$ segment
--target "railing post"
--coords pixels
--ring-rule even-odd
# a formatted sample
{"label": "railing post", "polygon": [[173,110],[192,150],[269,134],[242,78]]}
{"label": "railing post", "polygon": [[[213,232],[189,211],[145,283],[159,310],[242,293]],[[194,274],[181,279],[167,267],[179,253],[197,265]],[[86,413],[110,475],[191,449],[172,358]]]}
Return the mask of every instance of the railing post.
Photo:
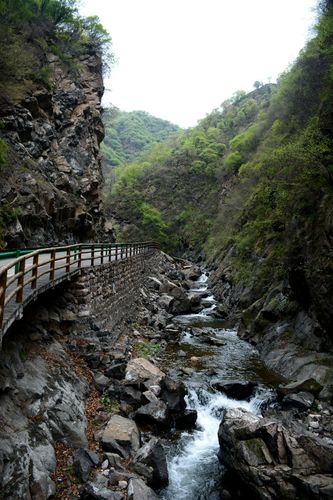
{"label": "railing post", "polygon": [[7,270],[0,274],[0,328],[2,327],[4,315],[5,299],[6,294],[7,278]]}
{"label": "railing post", "polygon": [[[15,273],[16,275],[19,271],[19,268],[20,264],[18,263],[16,263],[15,266]],[[15,255],[15,259],[16,259],[20,257],[20,250],[16,250]]]}
{"label": "railing post", "polygon": [[91,250],[91,266],[94,266],[94,248],[92,245]]}
{"label": "railing post", "polygon": [[78,269],[80,269],[82,264],[82,247],[80,244],[78,254],[78,260],[77,265]]}
{"label": "railing post", "polygon": [[38,270],[38,266],[39,254],[37,253],[33,258],[33,264],[32,275],[33,279],[31,283],[31,287],[32,289],[36,289],[37,285]]}
{"label": "railing post", "polygon": [[109,257],[109,262],[113,261],[112,260],[112,245],[109,245],[109,253],[108,251]]}
{"label": "railing post", "polygon": [[125,253],[125,257],[128,258],[128,244],[126,244]]}
{"label": "railing post", "polygon": [[104,260],[104,249],[102,245],[101,250],[101,264],[103,264]]}
{"label": "railing post", "polygon": [[119,260],[118,259],[118,246],[116,243],[115,248],[115,261]]}
{"label": "railing post", "polygon": [[16,302],[18,303],[22,303],[23,299],[24,275],[25,269],[25,263],[26,259],[24,258],[20,261],[19,266],[19,273],[21,274],[18,278],[18,285],[19,289],[16,294]]}
{"label": "railing post", "polygon": [[53,249],[51,250],[50,261],[50,278],[49,276],[50,281],[54,281],[55,275],[55,261],[56,253],[55,249]]}
{"label": "railing post", "polygon": [[71,253],[71,249],[67,248],[66,253],[66,273],[70,273],[70,263]]}

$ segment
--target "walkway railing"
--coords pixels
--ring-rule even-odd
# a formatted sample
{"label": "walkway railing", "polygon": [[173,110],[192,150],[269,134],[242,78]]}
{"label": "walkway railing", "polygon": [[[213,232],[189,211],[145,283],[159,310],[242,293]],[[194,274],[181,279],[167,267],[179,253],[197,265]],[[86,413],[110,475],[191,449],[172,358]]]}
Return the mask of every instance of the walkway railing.
{"label": "walkway railing", "polygon": [[95,244],[78,244],[74,245],[39,249],[28,253],[24,249],[21,256],[16,258],[17,252],[0,252],[0,330],[7,329],[16,317],[22,314],[22,308],[34,298],[47,289],[77,273],[84,267],[92,267],[114,261],[126,259],[139,254],[149,254],[159,247],[155,242],[137,242],[139,243]]}

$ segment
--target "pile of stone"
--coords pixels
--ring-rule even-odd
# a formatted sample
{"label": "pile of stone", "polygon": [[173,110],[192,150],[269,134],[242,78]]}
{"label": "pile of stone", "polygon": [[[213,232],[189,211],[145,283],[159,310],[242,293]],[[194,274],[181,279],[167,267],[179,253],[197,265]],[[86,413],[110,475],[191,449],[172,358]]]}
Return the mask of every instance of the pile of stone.
{"label": "pile of stone", "polygon": [[[100,444],[102,459],[87,450],[79,450],[74,453],[73,461],[78,479],[85,483],[81,493],[81,498],[112,498],[119,499],[123,498],[122,490],[126,491],[129,498],[137,499],[148,498],[157,498],[154,491],[168,484],[168,473],[165,453],[161,440],[153,434],[172,427],[183,429],[193,427],[197,416],[195,411],[186,409],[185,397],[187,390],[181,381],[171,379],[156,366],[145,358],[135,358],[126,363],[116,363],[110,366],[105,375],[99,372],[95,373],[94,382],[104,399],[119,402],[118,413],[113,414],[95,434],[95,438]],[[89,479],[94,468],[96,469],[94,479]]]}

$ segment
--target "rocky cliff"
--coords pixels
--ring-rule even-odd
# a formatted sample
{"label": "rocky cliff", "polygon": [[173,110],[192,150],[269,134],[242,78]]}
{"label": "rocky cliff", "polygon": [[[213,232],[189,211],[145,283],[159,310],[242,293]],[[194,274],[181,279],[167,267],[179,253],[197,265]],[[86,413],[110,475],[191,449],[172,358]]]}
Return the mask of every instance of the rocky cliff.
{"label": "rocky cliff", "polygon": [[47,82],[27,82],[18,98],[12,99],[2,96],[0,103],[1,137],[6,146],[6,160],[0,170],[0,239],[3,247],[31,247],[98,239],[103,229],[103,218],[101,202],[102,177],[99,147],[104,135],[100,103],[103,92],[102,69],[101,59],[92,46],[87,45],[85,52],[75,62],[75,68],[68,66],[55,54],[48,52],[41,54],[47,73]]}

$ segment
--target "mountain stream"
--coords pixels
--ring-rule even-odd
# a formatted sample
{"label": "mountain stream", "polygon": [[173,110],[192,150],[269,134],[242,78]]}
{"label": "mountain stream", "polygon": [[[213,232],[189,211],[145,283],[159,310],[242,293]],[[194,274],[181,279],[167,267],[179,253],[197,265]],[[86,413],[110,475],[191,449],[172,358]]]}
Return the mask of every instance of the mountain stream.
{"label": "mountain stream", "polygon": [[[219,449],[218,438],[218,431],[224,409],[228,408],[243,407],[257,414],[261,414],[261,407],[274,399],[274,376],[260,363],[257,351],[250,345],[237,337],[235,329],[229,327],[224,321],[215,319],[212,314],[217,305],[213,295],[209,294],[207,283],[208,275],[203,273],[190,292],[200,294],[205,308],[196,314],[192,314],[174,317],[174,323],[185,327],[179,337],[173,342],[169,342],[165,350],[163,362],[165,368],[187,376],[185,383],[188,389],[187,404],[188,408],[195,409],[198,415],[196,427],[193,431],[175,432],[175,436],[166,442],[169,476],[169,486],[159,493],[162,500],[212,500],[219,499],[223,488],[224,470],[217,457]],[[239,400],[231,399],[221,392],[217,392],[213,387],[214,382],[227,380],[252,381],[259,383],[255,392],[249,400]]]}

